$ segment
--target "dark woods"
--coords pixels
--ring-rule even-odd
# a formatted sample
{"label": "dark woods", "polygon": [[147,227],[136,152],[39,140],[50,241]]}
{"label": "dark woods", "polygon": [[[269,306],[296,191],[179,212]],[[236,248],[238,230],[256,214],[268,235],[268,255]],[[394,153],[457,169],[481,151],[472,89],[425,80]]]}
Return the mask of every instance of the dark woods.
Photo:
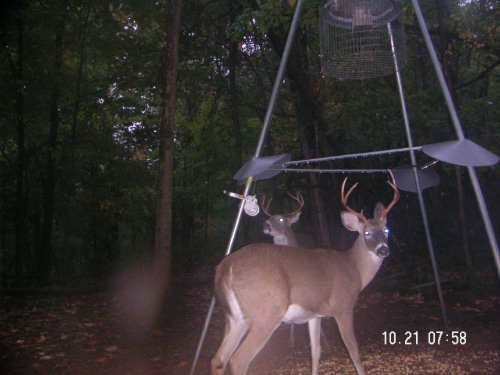
{"label": "dark woods", "polygon": [[[105,2],[62,0],[48,2],[23,0],[2,5],[0,78],[0,285],[5,288],[49,286],[80,287],[98,286],[131,261],[153,262],[160,169],[160,120],[164,99],[166,31],[170,1],[146,2],[135,1]],[[180,29],[175,126],[169,134],[173,145],[171,257],[173,269],[216,263],[222,256],[238,203],[222,194],[222,190],[238,190],[231,177],[253,153],[293,12],[294,1],[220,1],[184,2]],[[318,1],[307,1],[265,148],[266,155],[288,152],[296,159],[407,147],[394,76],[362,81],[336,81],[322,77],[319,59]],[[421,1],[449,85],[454,96],[468,138],[499,154],[500,121],[498,61],[500,40],[494,37],[498,4],[488,0],[468,1]],[[475,281],[495,277],[492,257],[466,170],[443,164],[435,166],[442,184],[424,192],[441,272],[475,276]],[[339,195],[343,175],[291,173],[255,185],[255,194],[273,194],[277,210],[289,211],[285,191],[301,190],[306,204],[296,230],[312,236],[323,246],[349,247],[353,238],[341,229]],[[409,2],[404,2],[408,63],[403,73],[415,144],[421,145],[455,138],[432,67]],[[408,282],[424,283],[432,278],[416,195],[405,192],[390,217],[393,255],[388,261],[392,272],[404,272]],[[366,212],[378,201],[388,201],[385,175],[353,175],[349,179],[362,181],[351,206]],[[498,168],[481,168],[477,171],[496,231],[499,223]],[[332,166],[342,168],[389,168],[410,162],[407,154],[342,161]],[[238,237],[239,245],[268,239],[260,231],[265,217],[245,218]]]}

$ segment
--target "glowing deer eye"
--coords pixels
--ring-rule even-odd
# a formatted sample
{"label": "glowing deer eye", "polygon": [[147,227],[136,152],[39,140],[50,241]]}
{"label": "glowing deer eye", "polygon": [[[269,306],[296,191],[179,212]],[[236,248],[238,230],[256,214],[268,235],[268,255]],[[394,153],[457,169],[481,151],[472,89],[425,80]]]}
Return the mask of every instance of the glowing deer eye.
{"label": "glowing deer eye", "polygon": [[285,220],[282,218],[280,218],[279,221],[282,222]]}
{"label": "glowing deer eye", "polygon": [[369,231],[365,231],[364,234],[366,236],[370,236],[371,234],[371,232]]}
{"label": "glowing deer eye", "polygon": [[387,236],[391,233],[390,232],[389,228],[384,228],[384,232]]}

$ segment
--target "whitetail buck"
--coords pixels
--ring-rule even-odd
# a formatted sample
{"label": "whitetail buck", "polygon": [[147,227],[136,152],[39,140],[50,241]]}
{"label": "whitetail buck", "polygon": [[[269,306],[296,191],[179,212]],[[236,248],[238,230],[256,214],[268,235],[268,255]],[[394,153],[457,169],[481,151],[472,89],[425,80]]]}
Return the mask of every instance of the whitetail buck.
{"label": "whitetail buck", "polygon": [[388,213],[398,200],[399,195],[394,178],[391,173],[392,181],[388,182],[394,190],[393,201],[385,208],[380,202],[375,206],[374,219],[368,219],[360,212],[356,212],[348,206],[347,201],[357,183],[345,194],[346,178],[342,184],[341,199],[346,211],[341,212],[342,221],[346,229],[360,233],[354,244],[347,252],[320,249],[310,250],[264,243],[246,246],[225,258],[217,267],[215,279],[215,293],[225,312],[226,323],[224,337],[220,347],[211,362],[211,375],[222,375],[228,362],[234,375],[244,375],[253,359],[267,342],[272,334],[281,323],[308,323],[312,358],[312,374],[317,375],[320,355],[320,330],[322,317],[332,316],[336,319],[340,333],[358,374],[365,374],[353,328],[353,310],[359,294],[373,278],[379,269],[383,260],[389,253],[386,223]]}
{"label": "whitetail buck", "polygon": [[281,245],[285,245],[297,247],[308,247],[308,245],[300,241],[297,235],[292,229],[292,225],[298,222],[304,205],[304,199],[299,191],[294,194],[287,192],[288,195],[298,203],[298,208],[294,211],[283,214],[271,214],[269,211],[269,206],[272,200],[272,198],[268,200],[263,195],[261,207],[264,213],[268,216],[268,220],[265,221],[263,225],[263,232],[273,237],[274,244]]}

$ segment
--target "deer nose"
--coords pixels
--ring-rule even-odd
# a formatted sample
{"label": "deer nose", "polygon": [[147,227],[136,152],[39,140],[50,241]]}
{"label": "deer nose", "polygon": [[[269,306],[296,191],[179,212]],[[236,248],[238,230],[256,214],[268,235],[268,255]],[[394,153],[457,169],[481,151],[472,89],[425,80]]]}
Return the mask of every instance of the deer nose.
{"label": "deer nose", "polygon": [[378,257],[384,258],[388,256],[390,252],[388,247],[386,245],[382,245],[376,249],[376,253]]}
{"label": "deer nose", "polygon": [[267,221],[263,223],[262,228],[263,232],[266,233],[270,231],[271,229],[270,223]]}

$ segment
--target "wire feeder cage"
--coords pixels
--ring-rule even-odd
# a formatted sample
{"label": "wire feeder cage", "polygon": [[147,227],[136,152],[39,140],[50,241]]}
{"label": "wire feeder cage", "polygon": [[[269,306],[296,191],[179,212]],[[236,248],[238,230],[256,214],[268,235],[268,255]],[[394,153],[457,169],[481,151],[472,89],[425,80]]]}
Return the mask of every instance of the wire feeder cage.
{"label": "wire feeder cage", "polygon": [[320,9],[320,46],[323,75],[340,79],[368,79],[395,73],[397,69],[402,70],[406,64],[406,52],[401,0],[329,0]]}

